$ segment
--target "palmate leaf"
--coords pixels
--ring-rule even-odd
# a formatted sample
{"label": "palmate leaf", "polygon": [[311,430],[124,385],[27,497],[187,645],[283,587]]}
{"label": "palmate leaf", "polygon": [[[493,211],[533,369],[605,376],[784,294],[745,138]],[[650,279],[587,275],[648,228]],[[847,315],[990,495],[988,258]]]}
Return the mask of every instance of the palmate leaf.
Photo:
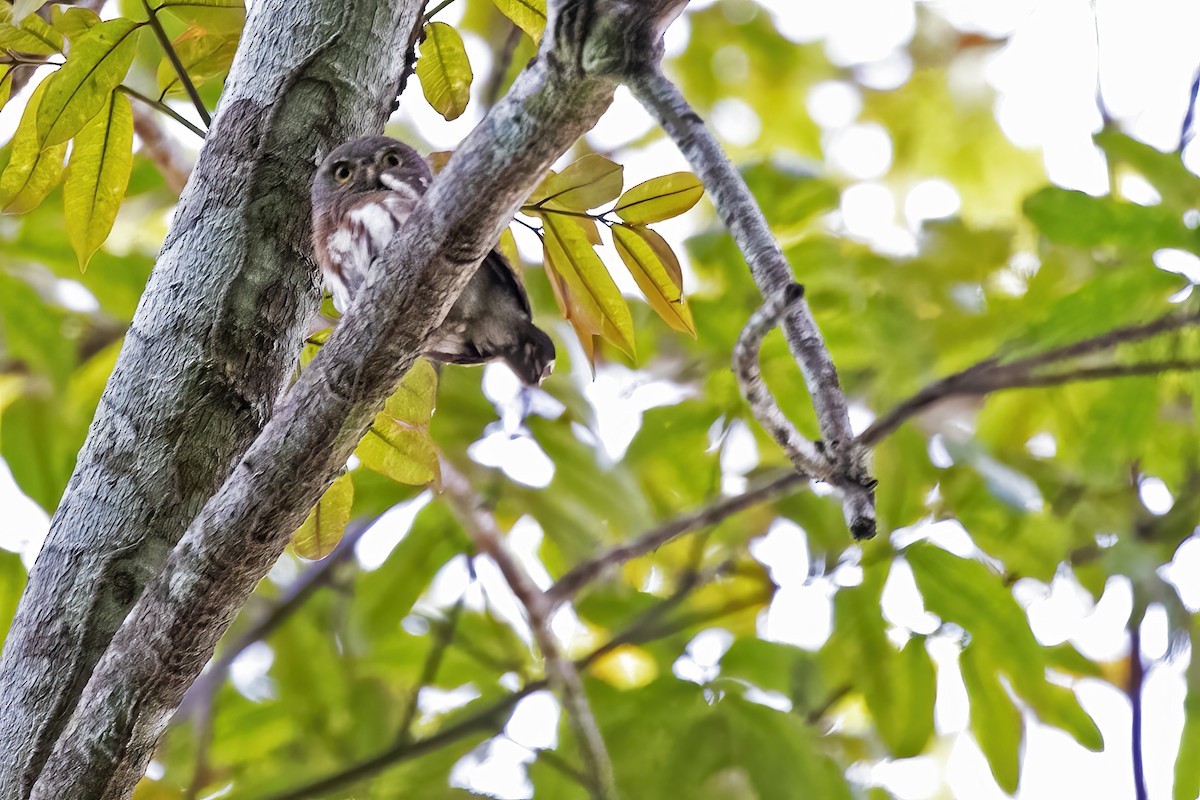
{"label": "palmate leaf", "polygon": [[45,148],[39,146],[36,125],[38,110],[46,92],[47,81],[43,81],[35,89],[28,102],[11,144],[11,157],[0,176],[0,211],[7,213],[25,213],[39,205],[49,192],[53,190],[62,177],[63,161],[67,146],[66,142]]}
{"label": "palmate leaf", "polygon": [[682,275],[678,260],[668,244],[660,235],[644,226],[627,226],[618,224],[611,228],[615,246],[619,255],[653,309],[673,329],[696,336],[696,331],[691,312],[682,294]]}
{"label": "palmate leaf", "polygon": [[49,55],[61,52],[63,48],[63,37],[42,19],[34,15],[27,16],[18,24],[14,21],[13,7],[0,2],[0,50],[11,50],[22,53],[41,55]]}
{"label": "palmate leaf", "polygon": [[315,506],[299,529],[293,534],[291,542],[293,549],[300,557],[311,560],[317,560],[329,555],[341,540],[348,524],[353,503],[354,489],[350,474],[342,474],[332,483]]}
{"label": "palmate leaf", "polygon": [[609,340],[631,357],[635,355],[633,324],[628,306],[593,247],[584,228],[573,218],[551,212],[540,214],[544,226],[546,263],[561,281],[555,292],[566,290],[560,301],[564,315],[576,327]]}
{"label": "palmate leaf", "polygon": [[[227,71],[235,55],[240,36],[240,30],[211,32],[197,25],[192,25],[172,43],[177,55],[193,85],[198,87],[209,80]],[[169,58],[164,56],[157,69],[157,80],[161,98],[173,93],[183,93],[184,89],[179,76]]]}
{"label": "palmate leaf", "polygon": [[687,172],[677,172],[648,180],[630,189],[621,196],[613,210],[627,223],[643,225],[660,221],[680,215],[693,207],[703,195],[703,185],[695,175]]}
{"label": "palmate leaf", "polygon": [[45,147],[62,143],[73,136],[105,107],[111,94],[125,78],[136,52],[137,34],[143,24],[122,18],[99,23],[82,35],[73,45],[64,65],[46,81],[47,89],[37,114],[37,131],[40,144]]}
{"label": "palmate leaf", "polygon": [[423,40],[420,46],[416,70],[424,94],[429,104],[447,120],[457,119],[465,110],[470,98],[470,90],[473,74],[461,36],[450,26],[444,23],[433,22],[425,27]]}
{"label": "palmate leaf", "polygon": [[108,105],[77,134],[72,149],[63,193],[67,233],[79,261],[81,271],[85,269],[92,256],[108,237],[125,194],[132,168],[133,116],[129,101],[123,94],[110,93]]}
{"label": "palmate leaf", "polygon": [[496,7],[516,25],[535,40],[540,39],[547,23],[547,13],[546,0],[494,0]]}

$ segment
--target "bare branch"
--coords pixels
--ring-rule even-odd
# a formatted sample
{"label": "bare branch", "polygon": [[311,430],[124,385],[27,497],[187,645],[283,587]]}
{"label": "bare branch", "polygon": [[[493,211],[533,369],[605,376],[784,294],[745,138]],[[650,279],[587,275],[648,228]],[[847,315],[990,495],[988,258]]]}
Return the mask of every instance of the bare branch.
{"label": "bare branch", "polygon": [[956,396],[977,396],[1008,389],[1050,387],[1076,382],[1200,369],[1200,361],[1180,359],[1124,364],[1112,364],[1046,372],[1037,372],[1063,362],[1112,350],[1122,345],[1135,343],[1170,332],[1200,325],[1200,312],[1182,313],[1174,312],[1146,323],[1121,327],[1095,336],[1006,363],[994,357],[932,383],[897,405],[869,426],[858,438],[865,447],[874,446],[906,421],[937,402]]}
{"label": "bare branch", "polygon": [[[149,24],[156,36],[164,53],[174,70],[205,126],[210,127],[212,122],[211,117],[200,96],[196,87],[186,69],[181,62],[177,53],[156,14],[156,9],[151,6],[148,0],[142,0],[143,8],[147,16]],[[162,101],[165,97],[165,92],[158,100]]]}
{"label": "bare branch", "polygon": [[747,402],[755,418],[780,446],[799,471],[830,482],[835,482],[841,477],[835,474],[833,465],[818,449],[817,445],[801,435],[792,422],[787,418],[766,386],[759,367],[759,354],[762,340],[803,296],[803,287],[795,283],[790,283],[772,297],[752,315],[738,339],[733,353],[734,369],[742,396]]}
{"label": "bare branch", "polygon": [[678,518],[645,533],[628,543],[611,548],[576,566],[563,575],[546,592],[549,601],[556,606],[570,599],[589,583],[628,561],[648,554],[680,536],[718,523],[730,516],[758,504],[770,501],[807,481],[809,476],[796,472],[791,472],[761,487],[721,501],[697,512]]}
{"label": "bare branch", "polygon": [[[764,299],[770,299],[794,281],[792,271],[751,192],[718,143],[676,87],[654,64],[642,67],[630,76],[630,85],[637,97],[675,142],[705,185],[719,214],[743,254]],[[843,507],[847,525],[857,540],[875,535],[876,522],[873,486],[866,464],[867,450],[852,436],[846,400],[838,381],[837,372],[807,303],[802,298],[783,319],[783,329],[790,348],[801,370],[813,400],[826,454],[840,478],[836,483],[843,492]]]}
{"label": "bare branch", "polygon": [[550,626],[555,606],[510,553],[503,541],[504,536],[492,514],[483,507],[466,479],[452,464],[443,460],[441,469],[444,495],[478,548],[496,563],[513,593],[525,608],[533,635],[542,653],[551,686],[559,692],[565,710],[575,730],[587,768],[590,792],[598,800],[613,800],[617,797],[611,763],[579,674],[573,662],[565,656]]}

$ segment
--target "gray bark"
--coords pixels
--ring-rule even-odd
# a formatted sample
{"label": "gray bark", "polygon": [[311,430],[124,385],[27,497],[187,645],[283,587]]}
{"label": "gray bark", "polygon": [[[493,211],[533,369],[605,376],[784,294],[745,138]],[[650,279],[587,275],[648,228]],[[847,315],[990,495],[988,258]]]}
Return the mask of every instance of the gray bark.
{"label": "gray bark", "polygon": [[[404,71],[404,54],[422,5],[420,0],[292,3],[287,0],[259,0],[250,16],[211,133],[186,189],[44,547],[32,571],[0,660],[0,799],[26,799],[95,666],[145,585],[162,570],[170,550],[263,426],[296,365],[304,324],[316,307],[316,277],[309,246],[308,184],[317,160],[342,140],[381,128]],[[101,790],[74,785],[58,797],[102,797]]]}
{"label": "gray bark", "polygon": [[[413,361],[429,331],[441,321],[518,206],[554,160],[594,123],[612,99],[613,73],[632,59],[630,48],[659,53],[661,28],[681,3],[622,0],[551,0],[549,25],[538,57],[459,149],[370,274],[355,303],[319,355],[280,402],[260,434],[195,519],[118,630],[92,674],[71,719],[39,777],[31,798],[126,798],[143,771],[162,728],[253,587],[275,561],[292,533],[341,467],[389,393]],[[328,81],[308,73],[317,64],[334,64],[365,44],[353,34],[363,24],[403,41],[402,15],[359,5],[333,24],[341,36],[309,36],[310,50],[287,46],[275,58],[301,65],[302,75],[283,83],[263,77],[281,43],[263,35],[265,14],[286,20],[285,6],[278,0],[254,19],[264,56],[259,65],[241,54],[237,67],[260,73],[223,105],[216,123],[218,130],[247,113],[265,115],[264,102],[290,111],[292,142],[281,136],[289,161],[320,149],[312,130],[349,117],[341,105],[346,80]],[[300,315],[289,315],[283,330],[254,329],[263,338],[242,342],[243,350],[222,349],[221,374],[243,376],[251,365],[229,361],[237,352],[296,350]],[[254,306],[259,297],[277,302],[289,285],[281,276],[277,283],[231,281],[224,296],[229,307]],[[232,228],[207,215],[182,215],[176,224],[198,233],[192,245],[201,253]],[[111,485],[98,475],[82,485],[102,503],[111,503]],[[374,75],[377,86],[394,87],[396,82],[378,64],[373,73],[365,66],[353,76]],[[235,185],[254,201],[275,184]],[[302,169],[291,167],[299,184],[307,183],[314,162],[305,160]],[[292,227],[290,249],[308,240]],[[371,117],[377,127],[388,105],[381,102]],[[274,34],[303,27],[291,23],[274,25]],[[209,186],[196,178],[207,174],[203,161],[191,186]],[[242,143],[243,160],[254,162],[254,153]],[[271,259],[261,243],[250,254]],[[306,214],[307,203],[290,198]],[[281,173],[291,165],[272,164]]]}

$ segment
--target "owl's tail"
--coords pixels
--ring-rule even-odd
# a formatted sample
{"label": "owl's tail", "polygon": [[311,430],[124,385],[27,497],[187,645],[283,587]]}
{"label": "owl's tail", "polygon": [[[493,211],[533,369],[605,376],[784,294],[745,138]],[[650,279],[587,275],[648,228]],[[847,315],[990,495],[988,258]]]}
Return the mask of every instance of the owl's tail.
{"label": "owl's tail", "polygon": [[503,355],[503,359],[523,383],[535,387],[551,373],[556,355],[555,347],[550,337],[543,331],[531,323],[527,323],[527,327],[517,339],[517,343],[513,349]]}

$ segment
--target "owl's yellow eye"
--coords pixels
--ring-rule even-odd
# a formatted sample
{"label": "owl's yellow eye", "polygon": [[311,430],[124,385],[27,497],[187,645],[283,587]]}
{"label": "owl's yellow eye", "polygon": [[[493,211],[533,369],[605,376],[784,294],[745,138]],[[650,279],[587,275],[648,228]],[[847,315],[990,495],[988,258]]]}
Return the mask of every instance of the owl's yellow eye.
{"label": "owl's yellow eye", "polygon": [[400,165],[401,161],[399,157],[393,150],[385,154],[383,160],[385,165],[390,168],[398,167]]}
{"label": "owl's yellow eye", "polygon": [[351,165],[345,162],[339,162],[334,166],[333,175],[336,181],[340,183],[345,183],[350,179],[353,173],[353,169]]}

